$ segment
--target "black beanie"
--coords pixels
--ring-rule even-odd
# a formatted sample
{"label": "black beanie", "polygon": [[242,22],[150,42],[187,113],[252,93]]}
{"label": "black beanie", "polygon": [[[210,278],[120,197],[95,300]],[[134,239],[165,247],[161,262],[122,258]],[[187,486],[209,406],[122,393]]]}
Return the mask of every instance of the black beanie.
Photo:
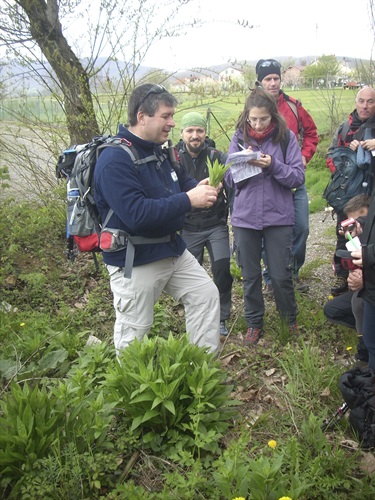
{"label": "black beanie", "polygon": [[281,79],[281,66],[279,62],[273,59],[262,59],[257,62],[256,66],[256,70],[257,78],[260,83],[265,77],[271,74],[277,74]]}

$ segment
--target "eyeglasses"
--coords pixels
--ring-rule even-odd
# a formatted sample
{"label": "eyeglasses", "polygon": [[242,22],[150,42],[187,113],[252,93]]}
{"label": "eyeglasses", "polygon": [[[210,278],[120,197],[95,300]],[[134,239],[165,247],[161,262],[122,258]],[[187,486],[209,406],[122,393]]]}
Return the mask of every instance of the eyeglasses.
{"label": "eyeglasses", "polygon": [[274,66],[278,68],[281,68],[281,64],[277,61],[264,60],[259,66],[260,67],[265,67]]}
{"label": "eyeglasses", "polygon": [[248,124],[254,124],[259,122],[260,124],[264,124],[271,120],[271,115],[270,115],[266,117],[256,118],[254,118],[250,117],[246,120]]}
{"label": "eyeglasses", "polygon": [[138,106],[138,110],[139,109],[149,95],[154,94],[160,94],[166,92],[168,92],[166,88],[163,86],[158,84],[154,84],[144,96],[141,100]]}

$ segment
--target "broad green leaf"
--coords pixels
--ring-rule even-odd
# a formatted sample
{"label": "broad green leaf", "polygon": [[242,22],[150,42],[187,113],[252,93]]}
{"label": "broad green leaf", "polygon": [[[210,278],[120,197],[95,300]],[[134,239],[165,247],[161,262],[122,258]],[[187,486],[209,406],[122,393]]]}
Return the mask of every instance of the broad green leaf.
{"label": "broad green leaf", "polygon": [[68,358],[68,351],[65,349],[60,349],[48,352],[40,359],[38,365],[38,369],[42,371],[48,370],[55,369],[64,361]]}
{"label": "broad green leaf", "polygon": [[169,412],[175,415],[175,406],[172,401],[168,400],[167,400],[163,402],[163,406],[165,406]]}
{"label": "broad green leaf", "polygon": [[163,399],[159,397],[156,397],[153,402],[151,409],[153,409],[158,406],[162,403],[163,403]]}

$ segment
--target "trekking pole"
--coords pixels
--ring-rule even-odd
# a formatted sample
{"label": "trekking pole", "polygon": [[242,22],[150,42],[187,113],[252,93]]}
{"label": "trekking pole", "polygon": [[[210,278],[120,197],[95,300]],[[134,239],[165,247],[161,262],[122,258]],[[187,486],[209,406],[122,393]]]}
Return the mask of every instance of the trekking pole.
{"label": "trekking pole", "polygon": [[67,260],[72,263],[73,263],[76,257],[76,253],[74,247],[74,240],[72,236],[67,233],[66,238],[66,245],[67,243],[66,252]]}
{"label": "trekking pole", "polygon": [[229,137],[227,133],[222,126],[210,108],[208,108],[207,115],[209,114],[213,115],[212,116],[215,120],[227,138],[229,142],[231,142],[231,138]]}
{"label": "trekking pole", "polygon": [[336,425],[337,425],[344,415],[349,409],[349,407],[345,401],[336,411],[331,417],[325,420],[324,421],[321,426],[321,430],[324,431],[330,429],[331,429]]}
{"label": "trekking pole", "polygon": [[210,136],[211,123],[210,122],[210,117],[212,113],[211,109],[212,108],[208,107],[206,115],[207,127],[207,135]]}

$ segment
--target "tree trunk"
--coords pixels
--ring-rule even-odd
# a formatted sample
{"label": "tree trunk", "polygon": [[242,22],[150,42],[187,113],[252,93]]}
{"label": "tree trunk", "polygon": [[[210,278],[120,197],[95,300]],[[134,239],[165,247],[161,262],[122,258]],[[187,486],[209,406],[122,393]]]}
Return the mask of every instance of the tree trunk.
{"label": "tree trunk", "polygon": [[18,4],[23,8],[29,20],[31,34],[54,71],[59,82],[63,96],[69,136],[72,144],[78,144],[88,142],[100,132],[96,118],[89,83],[89,78],[81,63],[72,50],[62,32],[62,28],[59,19],[59,13],[58,0],[17,0]]}

